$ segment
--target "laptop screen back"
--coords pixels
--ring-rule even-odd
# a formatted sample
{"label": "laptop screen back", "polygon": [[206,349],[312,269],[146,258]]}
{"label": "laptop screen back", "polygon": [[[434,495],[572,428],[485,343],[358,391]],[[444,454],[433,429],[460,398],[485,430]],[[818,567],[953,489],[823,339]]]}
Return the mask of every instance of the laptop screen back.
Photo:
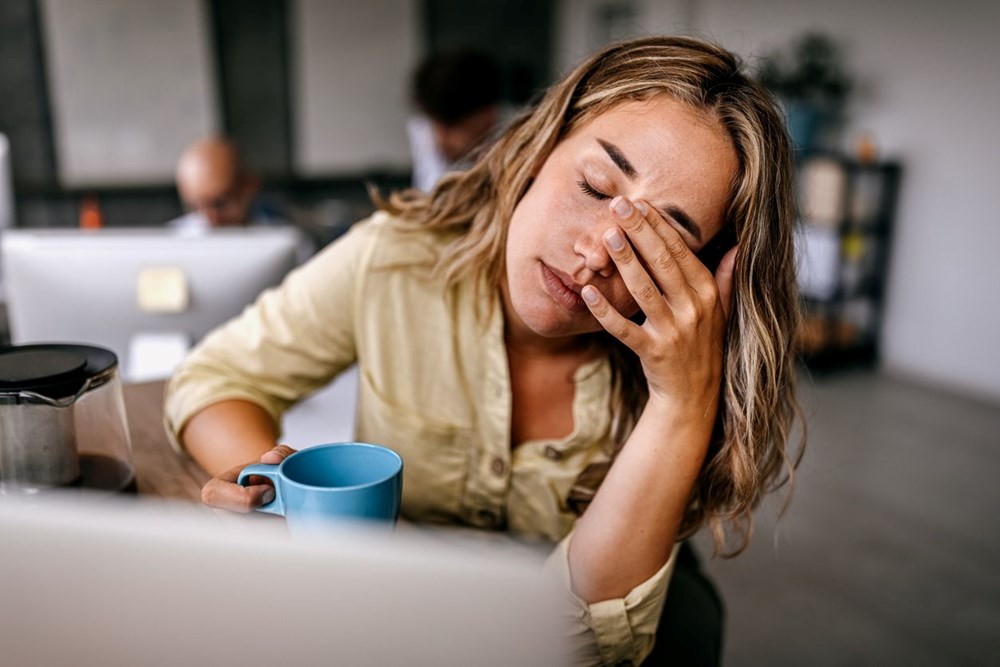
{"label": "laptop screen back", "polygon": [[293,542],[280,521],[224,522],[211,513],[169,506],[82,502],[77,498],[28,506],[0,498],[0,639],[4,664],[17,665],[270,665],[564,665],[556,595],[551,582],[542,572],[540,559],[524,552],[465,547],[452,541],[416,536],[402,529],[391,535],[345,534],[335,542],[319,544]]}

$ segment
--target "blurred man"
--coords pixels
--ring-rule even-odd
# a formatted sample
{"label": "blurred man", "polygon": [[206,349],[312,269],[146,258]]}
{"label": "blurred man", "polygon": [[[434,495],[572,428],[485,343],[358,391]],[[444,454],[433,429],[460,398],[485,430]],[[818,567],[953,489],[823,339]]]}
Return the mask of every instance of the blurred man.
{"label": "blurred man", "polygon": [[412,93],[414,104],[421,115],[407,123],[413,164],[413,186],[429,192],[445,172],[469,167],[475,149],[493,136],[502,121],[499,66],[489,56],[472,50],[432,55],[421,64],[414,75]]}
{"label": "blurred man", "polygon": [[252,224],[273,224],[281,222],[280,217],[266,210],[257,199],[260,182],[258,177],[247,169],[235,144],[230,140],[219,137],[211,137],[194,142],[183,153],[176,168],[176,183],[179,195],[188,213],[171,221],[168,226],[179,229],[198,230],[219,227],[242,226]]}

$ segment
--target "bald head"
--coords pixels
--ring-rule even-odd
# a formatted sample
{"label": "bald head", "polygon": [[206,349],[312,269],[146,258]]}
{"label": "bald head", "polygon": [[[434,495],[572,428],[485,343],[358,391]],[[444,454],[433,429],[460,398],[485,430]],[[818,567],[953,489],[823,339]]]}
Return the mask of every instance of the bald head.
{"label": "bald head", "polygon": [[180,197],[188,209],[203,214],[213,227],[247,225],[250,203],[257,190],[257,179],[246,171],[237,148],[232,142],[223,138],[213,137],[195,142],[184,151],[177,165],[176,182]]}

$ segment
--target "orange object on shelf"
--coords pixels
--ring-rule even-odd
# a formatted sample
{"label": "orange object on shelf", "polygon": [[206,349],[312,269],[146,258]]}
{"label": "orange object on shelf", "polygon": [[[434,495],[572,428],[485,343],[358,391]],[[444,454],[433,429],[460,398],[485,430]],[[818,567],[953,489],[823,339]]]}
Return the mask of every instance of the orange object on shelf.
{"label": "orange object on shelf", "polygon": [[103,227],[103,217],[100,209],[98,200],[95,195],[87,195],[82,201],[80,206],[79,225],[81,229],[97,229]]}
{"label": "orange object on shelf", "polygon": [[856,156],[859,163],[867,165],[874,164],[878,156],[878,150],[873,135],[866,132],[859,137],[856,147]]}

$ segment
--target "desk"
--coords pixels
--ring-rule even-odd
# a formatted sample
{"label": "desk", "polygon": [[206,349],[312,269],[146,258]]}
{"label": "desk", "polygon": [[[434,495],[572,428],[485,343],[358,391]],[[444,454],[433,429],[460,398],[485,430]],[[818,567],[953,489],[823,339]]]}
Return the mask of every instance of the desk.
{"label": "desk", "polygon": [[[201,489],[210,476],[188,456],[176,452],[171,446],[164,430],[162,417],[165,381],[123,385],[123,390],[132,444],[132,455],[139,494],[192,502],[203,508],[200,498]],[[538,555],[548,551],[546,543],[517,540],[505,532],[487,531],[458,526],[434,526],[433,530],[427,531],[402,519],[397,526],[397,532],[422,534],[444,542],[470,545],[487,551],[502,546]],[[230,521],[258,521],[271,522],[284,519],[273,514],[253,513],[247,515],[221,512],[216,515]]]}
{"label": "desk", "polygon": [[196,502],[200,503],[201,488],[209,478],[208,474],[186,455],[178,454],[171,446],[164,430],[162,417],[165,381],[125,385],[123,390],[132,446],[132,459],[139,494]]}

